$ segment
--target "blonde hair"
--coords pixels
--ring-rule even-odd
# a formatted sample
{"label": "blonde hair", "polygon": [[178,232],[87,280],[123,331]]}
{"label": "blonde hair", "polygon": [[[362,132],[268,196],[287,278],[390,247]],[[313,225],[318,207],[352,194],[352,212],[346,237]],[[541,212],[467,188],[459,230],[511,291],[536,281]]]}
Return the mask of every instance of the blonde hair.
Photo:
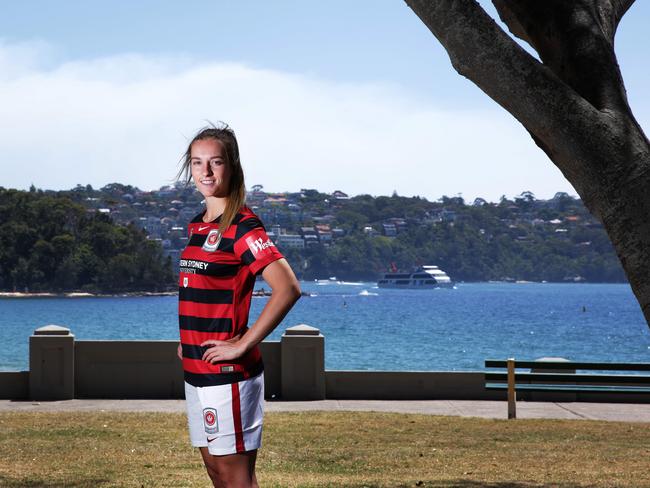
{"label": "blonde hair", "polygon": [[182,158],[182,165],[176,179],[183,178],[188,185],[191,181],[191,150],[193,143],[200,140],[211,139],[217,140],[224,146],[226,163],[230,170],[230,179],[228,183],[228,193],[226,206],[219,223],[221,235],[225,234],[241,207],[245,205],[246,194],[243,170],[240,161],[238,145],[234,131],[226,123],[219,123],[219,126],[211,125],[203,128],[194,136]]}

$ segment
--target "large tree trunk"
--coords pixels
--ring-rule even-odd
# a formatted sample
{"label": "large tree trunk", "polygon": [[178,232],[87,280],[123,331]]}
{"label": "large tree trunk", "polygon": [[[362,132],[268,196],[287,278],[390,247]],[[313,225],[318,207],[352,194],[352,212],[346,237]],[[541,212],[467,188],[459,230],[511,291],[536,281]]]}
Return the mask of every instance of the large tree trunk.
{"label": "large tree trunk", "polygon": [[614,51],[614,36],[619,22],[634,0],[492,0],[501,18],[514,35],[529,43],[538,52],[541,63],[523,49],[500,28],[474,0],[405,0],[447,50],[454,68],[469,79],[516,118],[574,187],[591,213],[601,221],[612,242],[650,327],[650,144],[629,107],[623,82]]}

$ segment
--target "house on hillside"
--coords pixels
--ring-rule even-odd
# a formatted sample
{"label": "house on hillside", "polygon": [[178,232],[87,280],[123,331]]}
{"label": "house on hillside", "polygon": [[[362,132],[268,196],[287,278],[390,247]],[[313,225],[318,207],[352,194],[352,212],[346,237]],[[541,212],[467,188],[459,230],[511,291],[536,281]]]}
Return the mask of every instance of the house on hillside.
{"label": "house on hillside", "polygon": [[319,244],[319,240],[318,235],[314,227],[301,227],[301,234],[303,238],[306,247],[315,245]]}
{"label": "house on hillside", "polygon": [[330,226],[327,224],[316,224],[314,227],[318,236],[318,238],[321,244],[328,245],[332,242],[332,234]]}
{"label": "house on hillside", "polygon": [[370,237],[374,237],[378,235],[378,232],[370,225],[366,225],[363,229],[364,234],[368,235]]}
{"label": "house on hillside", "polygon": [[381,223],[382,227],[383,235],[387,236],[388,237],[393,237],[397,236],[397,229],[394,223]]}

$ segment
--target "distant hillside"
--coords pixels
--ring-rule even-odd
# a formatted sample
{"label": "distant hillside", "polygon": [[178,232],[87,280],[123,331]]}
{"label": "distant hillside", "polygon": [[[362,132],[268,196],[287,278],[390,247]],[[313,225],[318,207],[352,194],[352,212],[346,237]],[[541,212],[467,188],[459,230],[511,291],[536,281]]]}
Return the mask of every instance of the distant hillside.
{"label": "distant hillside", "polygon": [[[579,200],[562,193],[549,200],[538,200],[531,192],[525,192],[511,200],[504,197],[496,204],[478,198],[467,204],[462,198],[444,196],[435,202],[419,197],[348,195],[339,191],[329,194],[306,188],[299,192],[269,193],[256,184],[247,195],[247,202],[261,218],[273,240],[287,257],[298,275],[307,280],[332,276],[347,280],[375,280],[391,267],[407,270],[418,264],[437,264],[457,281],[519,280],[561,282],[625,282],[626,278],[609,240],[600,223],[591,216]],[[194,188],[180,183],[153,191],[143,191],[135,187],[114,183],[99,189],[80,185],[69,191],[55,192],[47,191],[19,192],[23,198],[66,198],[69,206],[84,215],[84,222],[118,223],[126,234],[134,236],[143,228],[148,237],[146,252],[163,253],[177,270],[178,258],[187,241],[185,224],[202,209],[201,196]],[[103,264],[84,274],[84,286],[108,282],[108,261],[125,252],[120,250],[107,259],[102,253],[98,251]],[[11,274],[19,261],[1,261],[4,290],[17,285]],[[121,240],[115,238],[106,244],[112,250]],[[124,257],[121,268],[137,269],[137,264],[127,265]],[[158,276],[158,286],[169,283],[169,279]],[[163,258],[158,254],[152,260],[159,262]],[[32,258],[28,255],[19,254],[24,260]],[[92,273],[96,282],[87,282]],[[40,269],[33,259],[30,264]],[[139,273],[146,279],[142,268]]]}
{"label": "distant hillside", "polygon": [[171,260],[164,257],[159,242],[148,240],[145,232],[135,225],[121,226],[114,223],[108,215],[88,210],[83,206],[53,192],[30,191],[26,192],[0,188],[0,289],[7,291],[69,291],[78,290],[92,292],[111,293],[135,291],[162,291],[174,287],[174,281]]}
{"label": "distant hillside", "polygon": [[548,201],[535,200],[531,193],[511,201],[504,199],[498,204],[479,200],[467,205],[462,199],[442,197],[437,203],[418,198],[357,196],[347,200],[331,202],[327,213],[330,227],[343,229],[346,235],[333,241],[329,247],[316,246],[288,252],[295,262],[302,263],[307,278],[335,275],[340,279],[374,279],[392,265],[405,271],[418,264],[437,264],[457,281],[518,280],[561,282],[583,281],[594,282],[626,282],[626,277],[610,242],[600,223],[591,216],[579,200],[560,194]]}

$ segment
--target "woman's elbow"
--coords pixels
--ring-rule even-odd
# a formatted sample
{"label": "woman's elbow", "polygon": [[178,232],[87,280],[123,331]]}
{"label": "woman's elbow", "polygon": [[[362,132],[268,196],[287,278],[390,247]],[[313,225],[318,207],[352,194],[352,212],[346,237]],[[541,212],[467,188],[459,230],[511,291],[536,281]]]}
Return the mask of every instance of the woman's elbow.
{"label": "woman's elbow", "polygon": [[292,299],[293,304],[294,303],[298,301],[298,300],[302,295],[300,285],[297,279],[293,279],[289,286],[289,293]]}

